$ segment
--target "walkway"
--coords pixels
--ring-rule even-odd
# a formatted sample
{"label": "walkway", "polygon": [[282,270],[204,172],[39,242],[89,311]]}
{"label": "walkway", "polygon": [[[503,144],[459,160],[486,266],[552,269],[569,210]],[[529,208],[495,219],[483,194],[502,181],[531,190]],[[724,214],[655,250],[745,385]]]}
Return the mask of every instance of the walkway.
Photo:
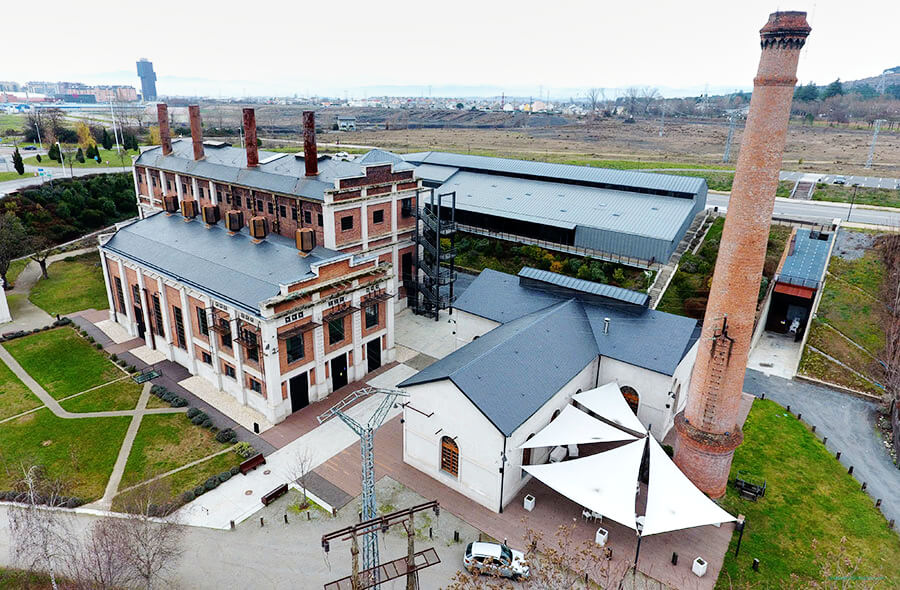
{"label": "walkway", "polygon": [[875,420],[878,407],[875,403],[806,382],[786,380],[775,376],[767,376],[750,368],[746,374],[743,390],[757,396],[764,393],[766,397],[784,406],[790,405],[792,413],[800,413],[804,422],[817,427],[817,433],[828,437],[827,447],[833,452],[841,451],[841,464],[854,467],[854,476],[858,481],[867,483],[867,491],[872,497],[883,501],[881,509],[886,518],[900,522],[900,495],[896,494],[900,486],[900,470],[892,462],[875,430]]}

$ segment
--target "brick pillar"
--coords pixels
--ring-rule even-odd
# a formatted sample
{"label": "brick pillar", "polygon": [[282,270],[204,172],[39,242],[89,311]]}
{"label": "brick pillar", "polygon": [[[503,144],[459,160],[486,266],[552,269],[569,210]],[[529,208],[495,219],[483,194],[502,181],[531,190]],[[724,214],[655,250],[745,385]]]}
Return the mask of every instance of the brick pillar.
{"label": "brick pillar", "polygon": [[192,137],[194,160],[201,160],[205,157],[204,153],[203,140],[202,123],[199,106],[197,105],[191,105],[188,107],[189,113],[190,125],[190,129]]}
{"label": "brick pillar", "polygon": [[157,105],[157,111],[160,142],[163,155],[168,155],[172,153],[172,145],[167,106],[164,102]]}
{"label": "brick pillar", "polygon": [[677,435],[675,462],[694,484],[713,498],[724,496],[734,450],[742,442],[743,434],[737,422],[743,384],[754,324],[757,301],[779,174],[782,161],[799,55],[810,29],[804,12],[779,12],[772,14],[760,32],[762,52],[739,156],[728,210],[714,273],[697,357],[693,371],[686,408],[674,418]]}

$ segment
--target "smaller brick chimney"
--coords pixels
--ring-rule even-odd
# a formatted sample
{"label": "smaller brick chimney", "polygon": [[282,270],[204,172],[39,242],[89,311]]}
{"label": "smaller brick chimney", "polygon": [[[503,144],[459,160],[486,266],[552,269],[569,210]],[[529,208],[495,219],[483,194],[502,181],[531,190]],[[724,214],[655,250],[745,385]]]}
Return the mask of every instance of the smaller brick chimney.
{"label": "smaller brick chimney", "polygon": [[168,155],[172,153],[172,145],[167,106],[165,103],[159,103],[157,107],[158,125],[159,129],[160,143],[163,155]]}
{"label": "smaller brick chimney", "polygon": [[317,161],[317,150],[314,111],[303,111],[302,116],[304,139],[304,157],[306,176],[318,176]]}
{"label": "smaller brick chimney", "polygon": [[192,138],[194,159],[198,161],[204,159],[202,123],[200,113],[199,105],[191,105],[188,107],[190,122],[190,127]]}
{"label": "smaller brick chimney", "polygon": [[243,124],[245,140],[245,144],[247,163],[247,168],[257,167],[259,162],[258,154],[256,122],[255,117],[255,109],[251,108],[243,108]]}

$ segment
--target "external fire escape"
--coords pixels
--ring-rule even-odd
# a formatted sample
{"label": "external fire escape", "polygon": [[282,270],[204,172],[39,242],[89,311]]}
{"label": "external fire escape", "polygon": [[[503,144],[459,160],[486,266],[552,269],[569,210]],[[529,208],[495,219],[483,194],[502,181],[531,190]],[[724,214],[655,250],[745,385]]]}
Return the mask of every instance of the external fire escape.
{"label": "external fire escape", "polygon": [[416,294],[414,310],[417,314],[432,317],[437,321],[440,310],[451,308],[454,298],[454,283],[456,279],[455,264],[455,245],[457,226],[455,219],[456,207],[456,196],[455,192],[436,195],[431,189],[429,201],[422,206],[418,202],[418,195],[415,209],[416,219],[416,242],[422,248],[416,248],[415,285]]}

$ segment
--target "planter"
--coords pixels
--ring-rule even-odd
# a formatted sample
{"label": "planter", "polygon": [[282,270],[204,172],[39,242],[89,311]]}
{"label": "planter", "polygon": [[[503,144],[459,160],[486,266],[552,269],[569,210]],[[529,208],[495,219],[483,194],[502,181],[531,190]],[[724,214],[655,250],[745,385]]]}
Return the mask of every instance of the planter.
{"label": "planter", "polygon": [[534,509],[536,498],[529,494],[524,497],[524,509],[530,512]]}
{"label": "planter", "polygon": [[608,531],[603,528],[598,528],[595,537],[595,542],[600,546],[605,546],[608,540]]}
{"label": "planter", "polygon": [[707,570],[708,565],[706,561],[700,557],[697,557],[692,564],[692,572],[699,577],[704,576]]}

